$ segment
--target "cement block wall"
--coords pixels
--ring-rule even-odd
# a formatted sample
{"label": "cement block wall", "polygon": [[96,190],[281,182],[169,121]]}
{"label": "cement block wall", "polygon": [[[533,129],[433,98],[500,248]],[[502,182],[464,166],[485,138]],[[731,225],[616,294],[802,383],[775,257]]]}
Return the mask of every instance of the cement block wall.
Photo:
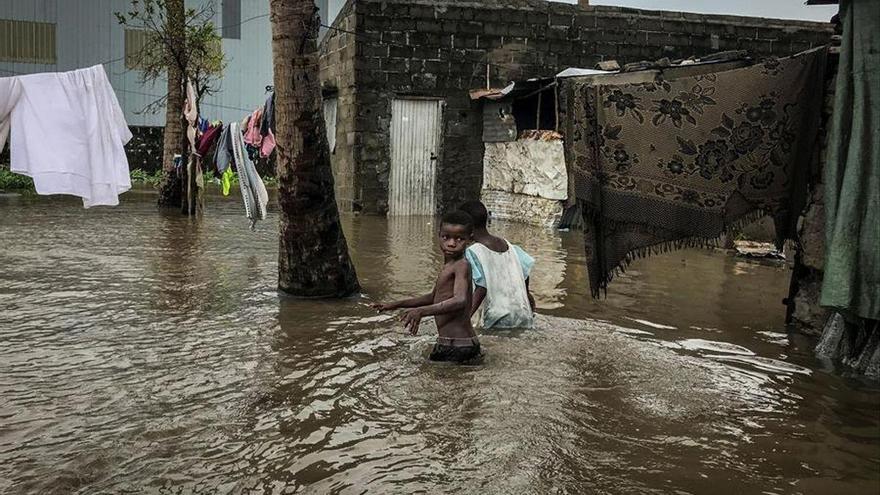
{"label": "cement block wall", "polygon": [[[622,63],[666,57],[678,58],[744,48],[757,57],[772,55],[782,56],[827,43],[833,31],[830,24],[809,22],[643,10],[603,6],[588,7],[537,0],[439,2],[391,0],[360,0],[346,4],[348,16],[341,16],[337,28],[354,25],[356,50],[343,53],[353,58],[354,90],[354,149],[343,160],[353,160],[349,165],[336,164],[338,182],[354,185],[352,190],[341,188],[340,203],[359,204],[365,212],[382,213],[387,212],[391,99],[412,96],[443,98],[446,102],[437,180],[438,210],[443,211],[466,199],[478,198],[482,173],[481,116],[478,105],[470,101],[467,90],[486,86],[486,63],[490,65],[489,77],[492,87],[501,87],[511,80],[552,75],[567,67],[592,67],[601,60],[616,59]],[[348,62],[337,61],[331,43],[326,43],[321,63],[343,65]],[[334,77],[334,70],[322,70],[324,81]]]}
{"label": "cement block wall", "polygon": [[[162,168],[163,144],[164,127],[142,126],[131,126],[132,138],[125,146],[125,150],[130,170],[139,169],[152,173]],[[9,148],[7,144],[0,153],[0,164],[6,165],[10,163]]]}
{"label": "cement block wall", "polygon": [[131,126],[132,138],[125,146],[125,150],[128,160],[130,170],[141,169],[150,173],[154,173],[162,168],[163,151],[164,127],[140,126]]}
{"label": "cement block wall", "polygon": [[356,20],[352,3],[347,3],[339,14],[335,24],[338,30],[328,30],[321,42],[321,50],[320,79],[325,97],[337,97],[336,145],[331,159],[334,175],[335,191],[337,202],[342,211],[351,211],[357,209],[355,204],[357,181],[355,152],[359,137],[355,130],[356,114],[355,55],[356,45],[355,40]]}

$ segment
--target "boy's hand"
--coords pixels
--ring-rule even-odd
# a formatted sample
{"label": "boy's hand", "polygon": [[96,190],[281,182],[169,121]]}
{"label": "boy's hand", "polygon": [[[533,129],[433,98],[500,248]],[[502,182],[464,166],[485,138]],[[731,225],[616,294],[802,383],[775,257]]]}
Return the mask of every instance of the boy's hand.
{"label": "boy's hand", "polygon": [[396,309],[395,305],[392,303],[371,303],[370,306],[378,312],[388,311]]}
{"label": "boy's hand", "polygon": [[421,311],[417,308],[405,311],[401,317],[404,324],[404,328],[412,335],[416,335],[418,332],[422,316]]}

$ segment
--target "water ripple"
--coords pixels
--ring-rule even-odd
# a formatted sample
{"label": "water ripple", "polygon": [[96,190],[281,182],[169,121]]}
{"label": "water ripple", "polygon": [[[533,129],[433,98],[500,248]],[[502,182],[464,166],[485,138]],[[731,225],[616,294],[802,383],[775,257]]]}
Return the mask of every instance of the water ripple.
{"label": "water ripple", "polygon": [[[152,196],[134,197],[115,209],[84,210],[66,199],[0,198],[0,306],[0,493],[464,493],[667,493],[818,492],[877,493],[880,425],[876,389],[818,371],[796,339],[777,332],[782,322],[752,308],[773,297],[741,290],[749,276],[783,290],[787,283],[775,267],[752,267],[748,276],[721,255],[687,254],[687,274],[680,254],[637,266],[615,283],[617,292],[600,304],[588,299],[581,239],[575,234],[540,233],[501,223],[495,228],[539,256],[533,285],[542,313],[535,330],[485,333],[481,336],[487,359],[479,366],[456,367],[426,362],[437,330],[429,320],[418,337],[407,336],[393,315],[375,315],[365,302],[427,292],[440,259],[433,244],[433,223],[425,219],[346,219],[346,229],[366,296],[346,301],[300,301],[279,297],[275,290],[276,220],[274,214],[252,234],[233,200],[212,198],[203,223],[155,211]],[[722,277],[691,290],[695,276]],[[718,285],[736,296],[723,297],[705,288]]]}

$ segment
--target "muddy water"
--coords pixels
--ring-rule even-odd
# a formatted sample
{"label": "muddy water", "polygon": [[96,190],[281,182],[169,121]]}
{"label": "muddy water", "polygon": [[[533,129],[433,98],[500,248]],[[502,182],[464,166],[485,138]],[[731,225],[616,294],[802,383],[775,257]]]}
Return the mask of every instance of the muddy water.
{"label": "muddy water", "polygon": [[120,208],[85,211],[74,200],[0,198],[0,493],[714,493],[878,493],[880,489],[880,388],[845,377],[811,356],[809,340],[784,332],[781,300],[787,290],[788,270],[738,261],[719,253],[686,250],[641,261],[612,285],[607,301],[589,300],[579,236],[499,224],[498,230],[537,256],[533,285],[540,309],[539,328],[526,332],[502,332],[481,336],[488,358],[478,367],[436,366],[425,361],[435,330],[426,324],[420,337],[404,336],[396,322],[370,312],[366,303],[427,291],[439,261],[429,219],[348,218],[345,224],[366,296],[342,302],[304,302],[281,298],[275,293],[276,216],[249,233],[234,201],[213,198],[202,224],[155,211],[152,196],[129,192]]}

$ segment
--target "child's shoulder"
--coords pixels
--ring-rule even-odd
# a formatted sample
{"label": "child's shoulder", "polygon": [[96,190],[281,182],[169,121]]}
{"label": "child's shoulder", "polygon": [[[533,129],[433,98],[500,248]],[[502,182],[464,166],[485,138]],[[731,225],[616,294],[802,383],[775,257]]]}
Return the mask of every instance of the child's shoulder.
{"label": "child's shoulder", "polygon": [[470,264],[467,257],[463,256],[459,259],[454,261],[451,265],[452,268],[457,270],[462,269],[470,270]]}

